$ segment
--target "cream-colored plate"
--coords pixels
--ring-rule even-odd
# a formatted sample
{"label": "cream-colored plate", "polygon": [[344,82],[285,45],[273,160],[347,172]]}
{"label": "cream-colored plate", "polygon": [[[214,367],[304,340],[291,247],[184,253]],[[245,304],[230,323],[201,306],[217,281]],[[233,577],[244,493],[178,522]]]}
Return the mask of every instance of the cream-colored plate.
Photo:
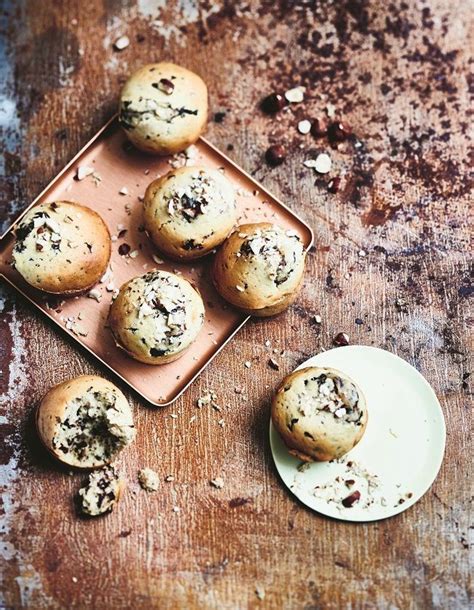
{"label": "cream-colored plate", "polygon": [[[446,433],[443,413],[433,389],[419,372],[405,361],[389,352],[369,346],[345,346],[321,353],[301,364],[298,369],[310,366],[330,366],[345,372],[358,384],[366,397],[369,415],[367,429],[360,443],[342,459],[335,462],[312,463],[297,470],[303,463],[289,454],[270,421],[270,444],[276,467],[284,483],[299,500],[315,511],[337,519],[363,522],[387,518],[406,510],[422,497],[436,478],[443,459]],[[360,500],[347,509],[341,502],[356,490],[360,492]]]}

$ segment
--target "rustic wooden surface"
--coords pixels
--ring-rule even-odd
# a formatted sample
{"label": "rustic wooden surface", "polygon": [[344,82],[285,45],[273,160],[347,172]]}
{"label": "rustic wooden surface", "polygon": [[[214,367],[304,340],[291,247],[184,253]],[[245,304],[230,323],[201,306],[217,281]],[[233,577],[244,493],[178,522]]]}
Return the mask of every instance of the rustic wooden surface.
{"label": "rustic wooden surface", "polygon": [[[119,88],[128,73],[145,62],[168,58],[199,72],[209,84],[213,113],[222,113],[209,122],[208,137],[311,222],[317,236],[301,296],[291,310],[274,320],[251,322],[174,406],[160,410],[148,408],[132,395],[138,428],[137,442],[119,461],[130,482],[125,498],[111,515],[94,521],[78,520],[71,500],[82,478],[58,469],[39,448],[30,419],[38,398],[53,384],[82,372],[110,375],[58,333],[21,299],[2,286],[0,331],[2,451],[2,608],[29,608],[467,608],[469,604],[469,511],[471,463],[468,361],[469,232],[468,121],[467,75],[469,4],[461,0],[386,2],[376,0],[221,2],[141,0],[5,0],[1,6],[1,139],[4,158],[1,217],[4,228],[113,113]],[[334,334],[346,331],[354,342],[386,348],[413,363],[433,385],[441,401],[447,422],[447,449],[440,475],[430,491],[410,510],[388,521],[364,525],[334,522],[308,511],[284,490],[273,467],[267,439],[269,397],[282,376],[309,355],[330,347]],[[301,164],[316,150],[328,150],[328,143],[297,134],[296,120],[325,114],[328,102],[351,125],[362,147],[348,143],[330,153],[336,166],[331,175],[345,174],[340,193],[328,194],[326,182]],[[305,101],[271,119],[257,109],[262,96],[300,84],[307,86]],[[137,486],[136,470],[146,465],[176,479],[149,495]],[[286,163],[275,170],[267,168],[262,156],[269,143],[283,143],[289,152]],[[194,406],[197,398],[209,387],[216,390],[224,412]],[[273,348],[286,349],[277,372],[266,364]],[[111,45],[122,33],[130,36],[131,46],[119,53]],[[224,489],[211,488],[209,479],[224,477]],[[311,323],[314,314],[322,315],[322,325]],[[266,592],[261,601],[255,589]]]}

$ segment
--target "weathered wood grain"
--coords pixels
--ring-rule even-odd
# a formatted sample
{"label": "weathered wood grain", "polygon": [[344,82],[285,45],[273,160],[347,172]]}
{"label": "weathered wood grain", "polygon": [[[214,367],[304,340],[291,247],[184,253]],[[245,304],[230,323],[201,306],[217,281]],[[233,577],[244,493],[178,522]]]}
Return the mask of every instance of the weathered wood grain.
{"label": "weathered wood grain", "polygon": [[[157,0],[7,1],[2,4],[0,62],[2,74],[1,137],[4,160],[1,211],[4,228],[114,111],[119,87],[128,73],[145,62],[168,57],[200,73],[209,84],[213,111],[226,113],[221,122],[210,121],[208,137],[312,223],[317,237],[300,299],[289,311],[274,320],[251,322],[173,407],[153,411],[128,394],[135,406],[138,440],[120,461],[130,485],[117,510],[102,520],[86,521],[76,519],[71,500],[81,481],[56,467],[39,447],[30,421],[35,403],[52,384],[82,372],[107,373],[53,330],[38,314],[6,288],[1,288],[0,348],[2,509],[3,607],[10,608],[467,608],[469,604],[469,506],[472,470],[468,384],[470,264],[467,76],[469,5],[461,0],[408,1],[389,4],[380,1],[304,2],[162,2]],[[346,331],[353,341],[385,348],[412,362],[435,387],[445,412],[448,433],[445,462],[433,487],[415,507],[388,521],[363,525],[336,522],[317,516],[296,502],[281,486],[272,463],[267,438],[269,397],[281,377],[306,357],[330,346],[334,334]],[[317,150],[329,150],[328,142],[297,134],[296,121],[325,114],[328,102],[351,125],[362,146],[346,143],[331,152],[336,174],[344,174],[340,193],[328,193],[327,184],[301,163]],[[271,119],[257,109],[263,95],[301,84],[307,87],[305,101]],[[176,479],[149,496],[136,483],[136,471],[145,465]],[[288,150],[287,162],[275,170],[267,168],[262,156],[269,143],[282,143]],[[195,408],[195,400],[209,387],[216,389],[223,412]],[[278,373],[266,365],[273,349],[285,350]],[[121,33],[129,36],[132,44],[119,54],[111,46]],[[221,491],[208,485],[216,475],[226,479]],[[263,601],[256,596],[256,586],[266,591]],[[312,324],[314,314],[322,315],[322,325]]]}

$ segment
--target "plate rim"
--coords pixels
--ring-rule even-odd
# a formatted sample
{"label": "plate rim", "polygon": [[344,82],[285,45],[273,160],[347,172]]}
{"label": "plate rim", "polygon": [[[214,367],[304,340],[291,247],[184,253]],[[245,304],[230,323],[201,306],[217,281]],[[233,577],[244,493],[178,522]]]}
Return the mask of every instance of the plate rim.
{"label": "plate rim", "polygon": [[269,420],[269,431],[268,436],[273,463],[278,476],[286,490],[308,509],[319,515],[339,521],[358,523],[367,523],[389,519],[407,510],[423,498],[432,486],[439,474],[444,459],[446,447],[446,422],[441,404],[432,386],[417,368],[393,352],[378,347],[361,344],[356,344],[338,347],[315,354],[296,367],[294,371],[310,366],[309,362],[322,354],[326,354],[338,350],[351,351],[355,348],[361,348],[373,351],[381,352],[402,362],[404,367],[408,367],[416,373],[418,377],[429,391],[439,413],[441,442],[437,445],[439,452],[432,476],[428,484],[422,487],[420,492],[400,505],[393,508],[389,514],[382,516],[354,516],[330,513],[325,512],[308,505],[294,490],[287,485],[280,471],[279,465],[275,456],[276,451],[275,444],[277,438],[282,444],[283,442],[272,422],[271,414]]}

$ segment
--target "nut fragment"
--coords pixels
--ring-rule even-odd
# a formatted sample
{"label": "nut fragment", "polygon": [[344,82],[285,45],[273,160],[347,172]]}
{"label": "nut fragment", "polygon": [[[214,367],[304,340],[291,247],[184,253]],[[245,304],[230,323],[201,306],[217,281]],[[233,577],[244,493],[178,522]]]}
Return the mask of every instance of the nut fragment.
{"label": "nut fragment", "polygon": [[285,92],[285,97],[288,102],[293,103],[299,103],[303,101],[304,97],[304,92],[305,88],[303,87],[295,87]]}
{"label": "nut fragment", "polygon": [[265,158],[267,162],[270,166],[275,167],[281,164],[285,161],[286,157],[286,152],[285,148],[281,145],[271,145],[267,150],[265,154]]}
{"label": "nut fragment", "polygon": [[300,133],[304,135],[308,134],[311,130],[311,122],[308,120],[300,120],[297,127],[299,132]]}
{"label": "nut fragment", "polygon": [[349,336],[345,333],[344,332],[340,332],[335,336],[333,340],[333,344],[336,346],[345,346],[349,345],[350,339],[349,341]]}
{"label": "nut fragment", "polygon": [[265,113],[270,114],[274,114],[281,110],[286,104],[286,100],[281,94],[277,93],[273,93],[264,98],[261,103],[261,108]]}
{"label": "nut fragment", "polygon": [[360,492],[356,490],[348,496],[342,500],[342,503],[344,507],[348,508],[352,507],[355,503],[359,501],[361,496]]}
{"label": "nut fragment", "polygon": [[329,155],[325,153],[320,153],[317,157],[315,161],[314,169],[319,173],[324,174],[328,173],[331,169],[332,163],[331,159]]}
{"label": "nut fragment", "polygon": [[124,35],[123,35],[116,40],[113,46],[116,50],[120,51],[128,47],[130,43],[128,36]]}
{"label": "nut fragment", "polygon": [[165,78],[161,78],[157,83],[153,83],[152,86],[157,89],[166,94],[166,95],[170,95],[173,93],[174,89],[174,83],[170,80]]}

